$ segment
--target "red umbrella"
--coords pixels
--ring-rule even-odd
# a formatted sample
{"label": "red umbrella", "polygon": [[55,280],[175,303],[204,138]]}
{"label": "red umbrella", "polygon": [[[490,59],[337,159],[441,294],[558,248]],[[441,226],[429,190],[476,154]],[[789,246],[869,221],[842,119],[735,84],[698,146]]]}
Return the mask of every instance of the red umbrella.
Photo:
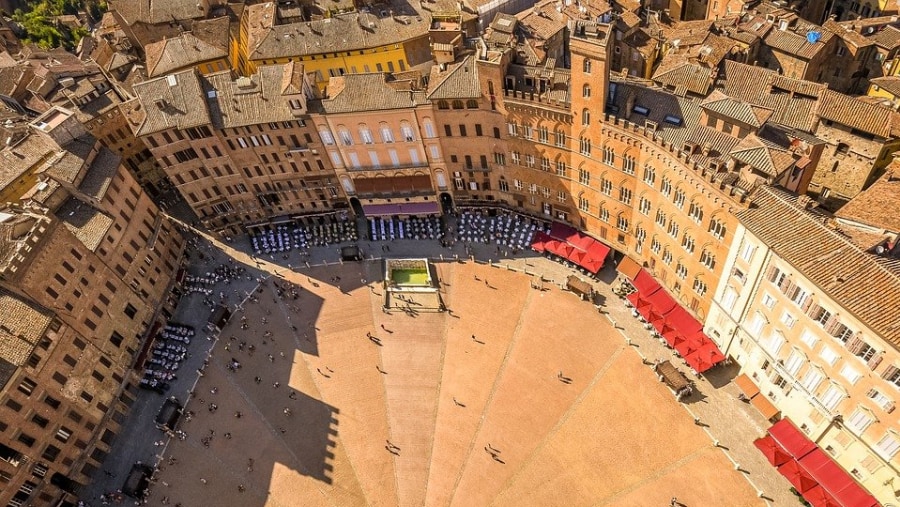
{"label": "red umbrella", "polygon": [[796,460],[791,460],[778,467],[778,471],[792,484],[797,491],[803,494],[815,487],[818,486],[818,482],[811,477],[799,464]]}
{"label": "red umbrella", "polygon": [[696,372],[701,373],[709,369],[725,359],[724,355],[720,352],[717,346],[712,341],[699,346],[697,350],[690,354],[683,357]]}
{"label": "red umbrella", "polygon": [[820,485],[816,486],[803,493],[803,498],[814,507],[838,507],[840,504],[836,502],[834,498]]}
{"label": "red umbrella", "polygon": [[760,450],[771,464],[777,467],[791,460],[791,456],[779,446],[771,436],[765,436],[754,441],[754,445]]}

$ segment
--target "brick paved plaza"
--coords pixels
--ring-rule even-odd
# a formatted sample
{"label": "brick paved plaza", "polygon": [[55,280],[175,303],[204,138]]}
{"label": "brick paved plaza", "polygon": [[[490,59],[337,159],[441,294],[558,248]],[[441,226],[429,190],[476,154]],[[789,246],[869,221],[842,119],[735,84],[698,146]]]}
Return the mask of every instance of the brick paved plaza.
{"label": "brick paved plaza", "polygon": [[[300,273],[281,269],[254,293],[259,302],[246,301],[219,336],[210,361],[187,408],[195,414],[180,426],[187,438],[170,439],[148,504],[245,506],[380,505],[386,506],[581,505],[667,506],[673,496],[685,506],[764,505],[757,492],[639,357],[640,348],[630,346],[599,310],[549,282],[542,292],[533,288],[530,275],[477,263],[436,263],[443,298],[451,313],[383,313],[382,263],[378,261],[305,269]],[[274,284],[302,286],[298,299],[276,297]],[[242,364],[235,373],[226,368],[234,358]]]}

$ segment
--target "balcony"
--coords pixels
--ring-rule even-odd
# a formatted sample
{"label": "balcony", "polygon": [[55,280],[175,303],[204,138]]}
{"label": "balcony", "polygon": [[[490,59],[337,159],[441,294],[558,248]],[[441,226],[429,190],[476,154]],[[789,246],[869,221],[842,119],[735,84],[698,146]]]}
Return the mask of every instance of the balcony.
{"label": "balcony", "polygon": [[430,167],[427,162],[421,161],[422,162],[391,165],[375,165],[352,167],[346,167],[347,172],[362,172],[373,171],[396,170],[426,168]]}

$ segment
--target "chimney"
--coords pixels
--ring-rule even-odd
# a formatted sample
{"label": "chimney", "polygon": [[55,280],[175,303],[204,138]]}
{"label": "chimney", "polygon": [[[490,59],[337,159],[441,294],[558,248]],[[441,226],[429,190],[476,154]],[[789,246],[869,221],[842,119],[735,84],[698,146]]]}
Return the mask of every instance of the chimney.
{"label": "chimney", "polygon": [[797,201],[798,206],[802,209],[808,209],[812,200],[809,196],[804,194],[805,195],[802,195],[798,196]]}

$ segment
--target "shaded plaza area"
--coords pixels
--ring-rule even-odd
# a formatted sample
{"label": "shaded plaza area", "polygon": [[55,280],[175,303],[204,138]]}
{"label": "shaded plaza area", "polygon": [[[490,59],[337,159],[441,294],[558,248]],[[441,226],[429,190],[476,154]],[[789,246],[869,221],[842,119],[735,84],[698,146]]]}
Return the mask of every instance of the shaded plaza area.
{"label": "shaded plaza area", "polygon": [[[151,505],[203,506],[376,505],[394,506],[579,505],[667,506],[674,496],[683,505],[763,505],[754,490],[639,357],[595,307],[553,286],[537,291],[530,276],[473,263],[434,263],[442,299],[451,312],[384,311],[383,263],[375,261],[315,268],[266,279],[224,328],[187,407],[193,415],[179,425],[185,439],[172,438],[162,452],[161,468],[149,499]],[[296,300],[289,294],[293,287],[300,287]]]}

